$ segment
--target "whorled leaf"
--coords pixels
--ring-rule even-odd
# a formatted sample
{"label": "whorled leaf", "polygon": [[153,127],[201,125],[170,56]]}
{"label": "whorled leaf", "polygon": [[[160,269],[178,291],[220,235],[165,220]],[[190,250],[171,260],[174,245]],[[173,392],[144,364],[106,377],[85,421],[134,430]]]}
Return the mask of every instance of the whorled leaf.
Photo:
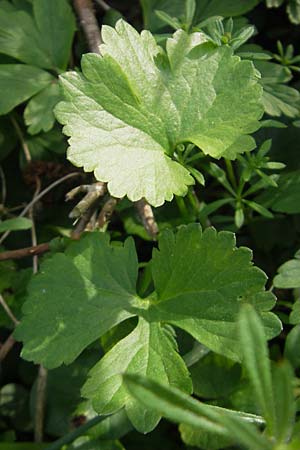
{"label": "whorled leaf", "polygon": [[84,167],[84,171],[94,171],[97,179],[108,183],[108,189],[113,196],[120,197],[127,195],[130,200],[135,201],[145,197],[151,205],[158,206],[172,199],[174,194],[185,195],[188,185],[193,184],[193,179],[187,168],[175,161],[177,145],[189,142],[195,144],[205,153],[217,158],[223,156],[234,159],[238,153],[255,148],[254,140],[248,135],[259,128],[259,120],[263,112],[262,100],[262,89],[258,82],[258,75],[251,62],[241,60],[226,46],[217,48],[207,42],[201,33],[188,34],[179,29],[167,43],[165,52],[157,44],[150,32],[144,30],[141,34],[121,19],[114,28],[103,26],[102,34],[105,44],[101,46],[102,57],[94,54],[83,55],[82,64],[82,74],[71,72],[64,74],[61,78],[66,101],[59,104],[56,110],[57,119],[65,125],[64,132],[70,137],[68,157],[73,164]]}

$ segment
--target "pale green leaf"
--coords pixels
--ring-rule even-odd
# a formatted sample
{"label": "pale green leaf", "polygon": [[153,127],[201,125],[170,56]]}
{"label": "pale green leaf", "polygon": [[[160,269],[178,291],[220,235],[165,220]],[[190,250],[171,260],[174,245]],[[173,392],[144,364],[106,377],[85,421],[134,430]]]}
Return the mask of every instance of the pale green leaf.
{"label": "pale green leaf", "polygon": [[154,252],[152,263],[152,272],[158,299],[150,305],[147,316],[149,320],[165,320],[185,330],[206,346],[216,352],[237,360],[241,354],[240,343],[236,338],[237,326],[237,318],[241,304],[250,303],[256,308],[263,320],[268,339],[278,334],[281,328],[280,322],[274,314],[268,312],[274,304],[274,298],[272,294],[264,290],[266,276],[261,270],[253,266],[251,259],[252,255],[250,250],[246,248],[236,248],[234,234],[227,232],[217,233],[212,227],[202,232],[200,226],[194,224],[187,227],[180,227],[176,236],[170,230],[163,233],[159,242],[159,251]]}
{"label": "pale green leaf", "polygon": [[82,395],[92,400],[94,409],[101,414],[112,413],[126,405],[126,412],[132,423],[140,432],[149,432],[155,427],[160,419],[160,415],[146,409],[138,402],[130,397],[124,385],[120,373],[136,373],[149,376],[153,379],[170,386],[174,386],[188,393],[192,390],[191,381],[186,366],[177,352],[174,339],[169,330],[158,323],[149,324],[145,320],[140,319],[136,329],[112,348],[90,372],[90,377],[83,388]]}
{"label": "pale green leaf", "polygon": [[132,202],[145,197],[151,205],[158,206],[173,199],[173,195],[186,195],[188,185],[194,182],[187,169],[174,160],[177,145],[188,142],[197,145],[204,153],[217,158],[223,156],[234,159],[238,153],[254,149],[255,143],[249,134],[258,129],[263,109],[261,103],[262,90],[258,82],[257,74],[251,62],[242,60],[232,54],[232,50],[225,46],[217,48],[205,42],[202,33],[187,34],[180,29],[166,43],[166,54],[156,43],[152,35],[145,30],[141,34],[121,19],[115,29],[103,26],[102,35],[105,44],[101,46],[102,57],[95,54],[86,54],[82,60],[82,75],[74,72],[67,73],[61,78],[66,100],[57,106],[56,113],[58,120],[65,125],[64,132],[70,136],[68,158],[73,164],[83,167],[85,171],[94,171],[97,180],[108,182],[108,191],[115,197],[127,196]]}
{"label": "pale green leaf", "polygon": [[19,218],[15,218],[4,220],[5,221],[0,221],[0,232],[12,231],[27,230],[31,228],[32,226],[32,220],[22,217],[17,217]]}
{"label": "pale green leaf", "polygon": [[36,67],[22,64],[0,64],[0,89],[1,93],[0,104],[0,115],[9,113],[14,108],[36,94],[50,84],[54,78],[48,73]]}
{"label": "pale green leaf", "polygon": [[61,99],[60,91],[59,87],[57,83],[51,83],[49,86],[32,98],[28,103],[24,111],[24,116],[25,122],[28,127],[28,132],[33,135],[41,132],[42,131],[46,132],[52,129],[55,119],[53,110],[56,105]]}
{"label": "pale green leaf", "polygon": [[29,289],[29,297],[23,308],[25,316],[15,332],[16,339],[24,341],[22,355],[25,359],[42,362],[47,368],[55,368],[64,362],[69,364],[79,355],[84,348],[118,323],[133,315],[130,311],[131,305],[135,300],[135,286],[137,275],[137,264],[136,255],[132,241],[128,240],[122,247],[111,247],[108,236],[102,233],[96,233],[88,235],[68,248],[65,254],[58,253],[44,262],[41,266],[41,273],[33,279]]}

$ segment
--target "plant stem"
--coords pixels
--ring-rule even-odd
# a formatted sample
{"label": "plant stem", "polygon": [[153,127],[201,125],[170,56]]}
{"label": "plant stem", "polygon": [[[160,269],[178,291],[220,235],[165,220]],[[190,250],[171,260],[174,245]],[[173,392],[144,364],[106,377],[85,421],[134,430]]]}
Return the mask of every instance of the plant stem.
{"label": "plant stem", "polygon": [[30,256],[39,255],[44,253],[50,250],[50,244],[48,243],[43,243],[38,245],[24,248],[10,251],[1,252],[0,255],[0,261],[3,261],[13,259],[19,259]]}
{"label": "plant stem", "polygon": [[4,343],[1,345],[0,350],[0,362],[4,360],[6,356],[9,352],[16,342],[13,336],[13,333],[11,333]]}
{"label": "plant stem", "polygon": [[225,162],[229,179],[232,185],[235,190],[237,189],[237,183],[233,168],[232,163],[230,160],[226,159],[225,158]]}
{"label": "plant stem", "polygon": [[83,425],[71,432],[59,439],[47,447],[46,448],[45,450],[59,450],[65,445],[69,444],[75,440],[78,437],[82,435],[91,428],[98,424],[108,417],[109,416],[97,416],[92,419]]}
{"label": "plant stem", "polygon": [[[76,176],[82,175],[82,174],[78,172],[74,172],[74,173],[69,174],[57,180],[51,184],[32,199],[30,203],[26,206],[18,216],[19,217],[24,217],[34,204],[54,188],[68,179],[73,177]],[[3,242],[10,233],[12,231],[6,231],[2,236],[0,239],[0,244],[4,243]]]}
{"label": "plant stem", "polygon": [[153,211],[151,206],[143,199],[142,199],[134,203],[138,211],[143,223],[144,227],[150,236],[153,240],[156,240],[159,231],[157,223],[155,219]]}
{"label": "plant stem", "polygon": [[93,4],[91,0],[73,0],[73,3],[78,15],[83,29],[86,36],[89,48],[92,52],[100,54],[99,46],[102,44],[102,40],[97,21],[94,11]]}
{"label": "plant stem", "polygon": [[35,413],[34,434],[35,442],[42,442],[43,440],[44,419],[45,415],[46,392],[48,371],[40,364],[37,380],[37,389],[36,398]]}
{"label": "plant stem", "polygon": [[19,322],[4,299],[2,295],[0,293],[0,303],[8,316],[12,321],[15,324],[13,325],[17,325]]}
{"label": "plant stem", "polygon": [[17,135],[21,143],[27,163],[30,163],[32,159],[31,156],[28,146],[23,136],[23,134],[20,127],[15,118],[14,118],[11,114],[10,119],[15,129]]}
{"label": "plant stem", "polygon": [[95,0],[96,2],[105,12],[111,9],[110,5],[109,5],[103,0]]}

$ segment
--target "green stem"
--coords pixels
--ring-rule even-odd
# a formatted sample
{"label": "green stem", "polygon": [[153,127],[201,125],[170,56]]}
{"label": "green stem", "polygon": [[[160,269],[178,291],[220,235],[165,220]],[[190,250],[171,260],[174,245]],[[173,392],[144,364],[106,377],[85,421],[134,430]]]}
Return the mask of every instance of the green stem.
{"label": "green stem", "polygon": [[232,164],[230,160],[225,159],[226,166],[229,179],[231,183],[235,190],[237,190],[237,183],[233,168]]}
{"label": "green stem", "polygon": [[91,428],[98,424],[107,418],[109,416],[97,416],[92,419],[83,425],[71,432],[62,437],[54,442],[48,446],[45,450],[60,450],[63,446],[71,443],[78,437],[82,435]]}

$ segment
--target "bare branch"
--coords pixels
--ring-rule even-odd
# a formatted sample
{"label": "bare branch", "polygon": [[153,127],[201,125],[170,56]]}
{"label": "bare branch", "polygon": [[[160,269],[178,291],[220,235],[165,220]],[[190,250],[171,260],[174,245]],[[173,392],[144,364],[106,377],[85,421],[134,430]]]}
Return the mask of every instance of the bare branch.
{"label": "bare branch", "polygon": [[44,424],[45,408],[46,398],[47,376],[48,374],[46,369],[40,364],[38,373],[37,384],[36,400],[35,411],[35,427],[34,432],[35,442],[43,442],[43,430]]}
{"label": "bare branch", "polygon": [[[51,184],[37,195],[32,200],[22,211],[18,216],[19,217],[24,217],[35,203],[38,201],[49,192],[54,188],[68,179],[77,176],[82,176],[82,174],[78,172],[74,172],[67,175],[57,180]],[[0,244],[4,243],[3,242],[10,233],[10,231],[6,231],[0,239]]]}
{"label": "bare branch", "polygon": [[103,0],[95,0],[96,2],[105,12],[111,9],[110,5],[109,5]]}
{"label": "bare branch", "polygon": [[144,227],[150,236],[153,240],[156,240],[159,232],[158,226],[156,222],[152,208],[144,199],[142,199],[134,203],[139,213],[141,219],[143,223]]}
{"label": "bare branch", "polygon": [[10,251],[1,252],[0,255],[0,261],[3,261],[13,259],[21,259],[25,257],[31,256],[40,255],[50,250],[50,244],[48,243],[43,243],[38,245],[24,248]]}
{"label": "bare branch", "polygon": [[0,303],[7,314],[14,324],[15,325],[17,325],[19,322],[4,299],[2,295],[0,293]]}
{"label": "bare branch", "polygon": [[73,0],[73,3],[79,17],[81,25],[83,29],[87,39],[88,45],[91,51],[92,52],[100,54],[99,46],[102,44],[102,40],[97,21],[95,15],[92,0]]}
{"label": "bare branch", "polygon": [[110,220],[118,201],[119,200],[113,197],[110,197],[106,202],[102,208],[98,217],[97,222],[97,227],[101,229],[105,229],[106,228]]}
{"label": "bare branch", "polygon": [[0,349],[0,362],[2,362],[5,358],[6,356],[9,352],[16,342],[14,338],[13,337],[13,333],[12,333],[1,346]]}

